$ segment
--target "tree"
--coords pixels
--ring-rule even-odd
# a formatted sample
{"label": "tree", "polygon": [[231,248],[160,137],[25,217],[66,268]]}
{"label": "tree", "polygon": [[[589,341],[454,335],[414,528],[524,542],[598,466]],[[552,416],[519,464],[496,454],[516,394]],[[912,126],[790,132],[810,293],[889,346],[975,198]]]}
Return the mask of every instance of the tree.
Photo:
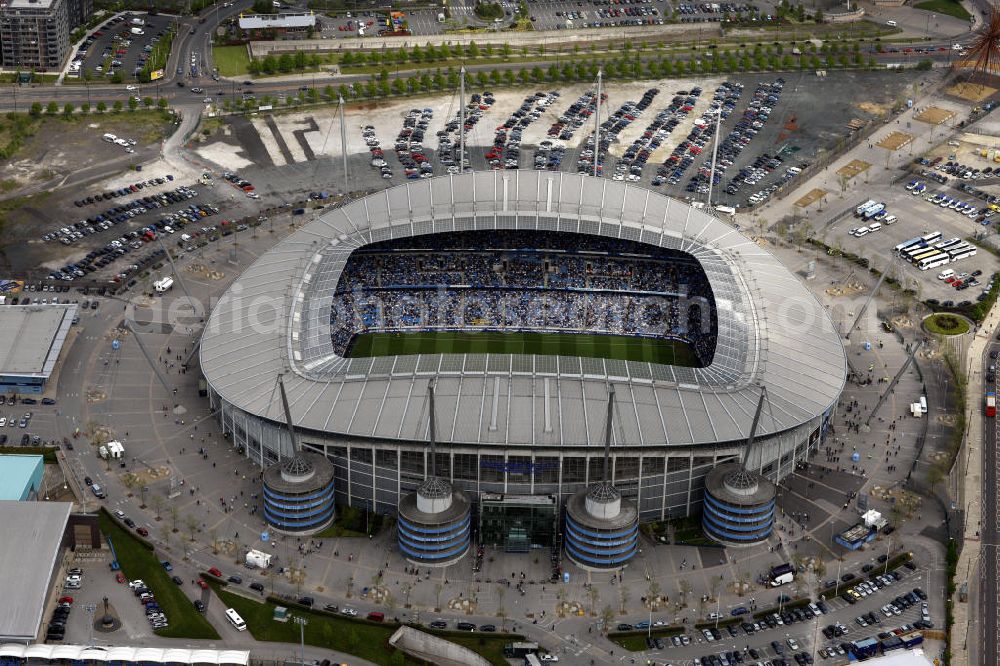
{"label": "tree", "polygon": [[683,606],[687,606],[688,597],[691,593],[692,589],[690,582],[686,579],[681,579],[679,584],[680,590],[680,602]]}
{"label": "tree", "polygon": [[156,494],[152,494],[150,498],[150,504],[154,510],[156,522],[161,520],[161,511],[163,507],[164,501],[160,495]]}
{"label": "tree", "polygon": [[821,8],[817,8],[814,15],[814,19],[816,23],[824,23],[824,14]]}
{"label": "tree", "polygon": [[435,604],[435,611],[440,611],[440,596],[443,590],[443,586],[440,582],[436,582],[434,587],[436,603]]}
{"label": "tree", "polygon": [[194,542],[196,533],[197,533],[199,524],[197,519],[192,515],[188,515],[185,521],[185,526],[189,537],[189,541]]}
{"label": "tree", "polygon": [[36,118],[42,115],[43,108],[41,102],[33,102],[30,108],[29,115]]}
{"label": "tree", "polygon": [[655,610],[658,605],[658,598],[661,590],[660,585],[655,579],[650,581],[647,590],[647,597],[651,607]]}
{"label": "tree", "polygon": [[404,598],[404,608],[410,608],[410,598],[412,591],[412,583],[404,583],[401,587]]}
{"label": "tree", "polygon": [[623,616],[626,612],[626,608],[629,598],[629,591],[626,585],[623,584],[619,586],[620,608],[620,612]]}
{"label": "tree", "polygon": [[354,584],[354,579],[353,575],[348,579],[347,586],[347,592],[346,594],[347,598],[351,598],[353,590]]}
{"label": "tree", "polygon": [[610,605],[605,605],[601,611],[600,618],[602,622],[602,629],[605,634],[610,630],[610,625],[614,618],[614,611]]}
{"label": "tree", "polygon": [[55,115],[59,109],[58,105],[54,100],[48,103],[46,110],[47,115]]}
{"label": "tree", "polygon": [[135,97],[131,97],[128,102],[129,109],[134,112],[138,108],[139,104],[139,100]]}
{"label": "tree", "polygon": [[168,102],[166,98],[162,97],[158,100],[157,105],[160,110],[166,110],[168,107]]}
{"label": "tree", "polygon": [[170,524],[172,533],[178,533],[179,510],[176,506],[172,505],[169,508]]}
{"label": "tree", "polygon": [[292,70],[294,66],[294,60],[292,56],[287,53],[283,53],[278,59],[278,70],[282,72],[286,73]]}
{"label": "tree", "polygon": [[599,592],[593,586],[589,586],[587,590],[587,594],[590,604],[590,612],[591,616],[596,615],[596,606],[599,599]]}
{"label": "tree", "polygon": [[504,622],[503,621],[506,615],[505,608],[503,603],[506,590],[505,586],[501,585],[497,585],[495,589],[498,597],[498,608],[497,613],[498,617],[501,617],[502,621],[501,631],[504,630],[503,626]]}
{"label": "tree", "polygon": [[255,0],[253,4],[253,12],[259,14],[275,14],[273,2],[269,0]]}
{"label": "tree", "polygon": [[91,107],[90,103],[85,102],[81,104],[80,109],[83,114],[89,114]]}
{"label": "tree", "polygon": [[147,110],[153,106],[154,102],[153,98],[149,96],[145,96],[142,100],[143,105]]}

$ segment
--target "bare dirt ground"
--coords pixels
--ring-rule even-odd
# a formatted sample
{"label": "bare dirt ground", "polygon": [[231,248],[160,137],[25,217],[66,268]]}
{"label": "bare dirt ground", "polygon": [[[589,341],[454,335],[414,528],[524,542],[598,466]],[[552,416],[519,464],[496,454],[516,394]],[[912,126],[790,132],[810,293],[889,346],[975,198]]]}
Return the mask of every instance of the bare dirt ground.
{"label": "bare dirt ground", "polygon": [[[162,174],[156,169],[137,172],[134,167],[152,162],[159,154],[161,141],[171,127],[171,121],[157,112],[120,113],[71,118],[43,118],[33,122],[20,147],[10,159],[0,161],[0,230],[0,269],[6,274],[17,274],[21,267],[61,263],[86,253],[94,243],[80,243],[69,248],[37,240],[46,232],[100,211],[113,204],[77,208],[73,200]],[[104,141],[102,137],[105,133],[136,140],[135,152],[129,155],[123,147]],[[99,234],[90,238],[98,239],[103,235]],[[4,128],[10,136],[10,126]]]}

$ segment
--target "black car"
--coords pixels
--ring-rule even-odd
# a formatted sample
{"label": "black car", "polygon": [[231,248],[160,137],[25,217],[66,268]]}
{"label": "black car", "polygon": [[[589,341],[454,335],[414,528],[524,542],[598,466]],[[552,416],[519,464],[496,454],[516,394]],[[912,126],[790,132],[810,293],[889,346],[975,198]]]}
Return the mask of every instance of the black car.
{"label": "black car", "polygon": [[122,521],[130,528],[134,528],[135,527],[135,523],[131,518],[127,517]]}
{"label": "black car", "polygon": [[87,486],[91,486],[93,483],[92,477],[86,476],[84,479],[85,483]]}
{"label": "black car", "polygon": [[457,629],[463,631],[475,631],[476,627],[475,623],[467,622],[459,622],[455,625]]}
{"label": "black car", "polygon": [[856,578],[855,574],[851,573],[845,573],[845,574],[841,576],[841,581],[844,582],[848,582]]}
{"label": "black car", "polygon": [[431,622],[429,626],[436,629],[447,629],[447,623],[442,620],[436,620]]}
{"label": "black car", "polygon": [[[237,575],[232,575],[227,578],[228,582],[235,584],[242,584],[243,581],[241,577]],[[310,603],[309,605],[311,605],[311,601]]]}
{"label": "black car", "polygon": [[631,631],[634,627],[630,624],[626,623],[619,623],[616,628],[617,631]]}
{"label": "black car", "polygon": [[205,612],[205,604],[199,599],[193,600],[193,604],[196,610],[200,612]]}
{"label": "black car", "polygon": [[484,624],[479,627],[480,632],[496,632],[497,629],[495,625],[491,624]]}
{"label": "black car", "polygon": [[257,581],[249,583],[249,588],[259,592],[263,592],[264,588],[263,584]]}
{"label": "black car", "polygon": [[928,599],[928,595],[920,588],[913,588],[912,592],[922,601],[926,601]]}
{"label": "black car", "polygon": [[863,572],[866,573],[870,572],[874,567],[875,566],[869,563],[863,566],[862,569]]}
{"label": "black car", "polygon": [[779,641],[773,640],[770,644],[775,653],[780,656],[784,654],[784,647]]}
{"label": "black car", "polygon": [[172,576],[171,580],[177,585],[179,586],[183,584],[183,580],[178,576],[174,575],[176,576]]}
{"label": "black car", "polygon": [[314,598],[307,596],[303,596],[298,599],[298,604],[304,605],[308,607],[312,607],[315,602]]}

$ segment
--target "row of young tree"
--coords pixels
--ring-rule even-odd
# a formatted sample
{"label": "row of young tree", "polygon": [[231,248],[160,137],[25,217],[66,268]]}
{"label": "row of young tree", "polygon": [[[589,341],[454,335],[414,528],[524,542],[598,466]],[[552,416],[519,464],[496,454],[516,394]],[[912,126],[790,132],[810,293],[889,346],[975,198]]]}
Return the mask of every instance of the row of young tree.
{"label": "row of young tree", "polygon": [[102,100],[93,105],[87,102],[77,105],[71,102],[67,102],[61,105],[53,100],[44,106],[41,102],[34,102],[29,109],[29,115],[36,118],[57,115],[70,116],[77,111],[85,115],[94,112],[102,114],[107,112],[120,113],[127,107],[130,111],[136,111],[141,106],[148,110],[155,106],[161,110],[167,110],[169,101],[165,98],[161,98],[157,101],[148,96],[141,99],[130,98],[127,103],[117,100],[110,105]]}
{"label": "row of young tree", "polygon": [[[514,54],[514,49],[507,43],[497,46],[486,44],[479,46],[474,41],[467,44],[443,44],[358,52],[346,51],[339,58],[340,66],[347,67],[432,63],[458,59],[471,59],[500,57],[509,58]],[[723,58],[733,54],[737,57],[750,56],[754,57],[780,55],[797,47],[805,54],[837,55],[847,53],[857,53],[861,51],[861,43],[857,41],[845,42],[825,42],[820,46],[808,41],[800,44],[790,43],[756,44],[751,47],[721,48],[717,51]],[[663,43],[656,43],[651,45],[647,42],[636,43],[626,40],[616,51],[625,53],[662,51],[667,46]],[[579,56],[583,50],[594,52],[594,44],[584,49],[578,44],[566,51],[548,51],[549,58],[556,54]],[[522,47],[519,54],[524,57],[546,56],[546,47],[542,45],[536,48]],[[259,61],[257,65],[263,67],[263,61]],[[272,60],[272,68],[278,65]]]}

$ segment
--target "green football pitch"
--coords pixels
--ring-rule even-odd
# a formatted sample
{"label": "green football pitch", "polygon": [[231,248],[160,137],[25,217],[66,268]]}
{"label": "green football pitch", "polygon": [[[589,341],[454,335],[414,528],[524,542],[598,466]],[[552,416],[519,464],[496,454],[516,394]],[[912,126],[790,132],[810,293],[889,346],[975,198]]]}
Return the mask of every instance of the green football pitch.
{"label": "green football pitch", "polygon": [[681,341],[620,336],[555,333],[534,333],[460,332],[442,331],[437,332],[389,333],[369,333],[357,335],[347,353],[348,357],[367,357],[401,355],[466,353],[479,354],[518,354],[557,355],[647,362],[695,368],[698,364],[690,345]]}

